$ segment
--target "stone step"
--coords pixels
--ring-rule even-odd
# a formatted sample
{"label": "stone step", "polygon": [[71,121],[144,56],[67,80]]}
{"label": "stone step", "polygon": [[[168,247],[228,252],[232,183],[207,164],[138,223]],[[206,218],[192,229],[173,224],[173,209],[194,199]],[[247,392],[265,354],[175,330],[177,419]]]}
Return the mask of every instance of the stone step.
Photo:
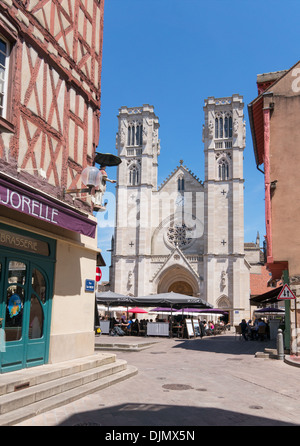
{"label": "stone step", "polygon": [[278,357],[277,353],[277,349],[266,348],[265,347],[264,352],[257,352],[255,355],[256,358],[269,359],[277,359]]}
{"label": "stone step", "polygon": [[81,386],[88,383],[124,370],[127,366],[127,362],[123,360],[118,360],[113,363],[102,365],[70,375],[39,384],[13,393],[9,393],[0,397],[0,415],[40,401],[56,395]]}
{"label": "stone step", "polygon": [[68,376],[103,365],[114,363],[116,360],[116,355],[112,353],[98,353],[91,356],[54,364],[47,364],[40,366],[0,375],[1,379],[0,388],[0,396],[10,393],[15,392],[20,389],[28,388],[60,378]]}
{"label": "stone step", "polygon": [[111,368],[112,373],[97,379],[91,382],[86,383],[76,387],[46,398],[42,400],[6,413],[0,416],[0,426],[12,426],[37,415],[70,403],[87,395],[98,391],[136,375],[138,371],[136,367],[132,366],[128,366],[125,368],[121,367],[120,371],[116,371],[116,368],[112,367]]}
{"label": "stone step", "polygon": [[141,343],[132,344],[134,343],[123,343],[113,342],[111,343],[97,343],[95,346],[95,350],[98,351],[107,351],[111,350],[124,351],[140,351],[149,348],[154,344],[156,344],[156,342]]}

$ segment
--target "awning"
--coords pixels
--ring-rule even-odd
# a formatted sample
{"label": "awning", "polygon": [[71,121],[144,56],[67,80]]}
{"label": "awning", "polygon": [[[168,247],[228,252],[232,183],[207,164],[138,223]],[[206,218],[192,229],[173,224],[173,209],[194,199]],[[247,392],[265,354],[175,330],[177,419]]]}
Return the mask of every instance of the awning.
{"label": "awning", "polygon": [[24,183],[20,183],[18,180],[11,178],[0,178],[0,205],[19,212],[48,223],[57,227],[61,227],[90,237],[95,238],[97,222],[89,218],[87,214],[80,211],[55,198]]}
{"label": "awning", "polygon": [[281,291],[283,287],[281,286],[276,288],[275,288],[270,291],[260,295],[250,298],[250,304],[253,305],[262,305],[269,304],[281,301],[279,299],[278,301],[278,296]]}

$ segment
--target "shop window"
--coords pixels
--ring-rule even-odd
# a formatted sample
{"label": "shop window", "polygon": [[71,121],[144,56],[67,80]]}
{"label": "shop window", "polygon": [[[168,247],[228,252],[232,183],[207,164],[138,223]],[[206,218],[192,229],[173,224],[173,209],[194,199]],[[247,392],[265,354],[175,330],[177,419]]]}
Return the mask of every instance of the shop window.
{"label": "shop window", "polygon": [[44,319],[44,305],[46,301],[46,284],[44,276],[36,267],[32,274],[32,288],[34,292],[31,294],[30,315],[29,327],[29,331],[28,335],[29,339],[37,339],[43,337]]}
{"label": "shop window", "polygon": [[16,261],[10,261],[9,263],[8,278],[8,282],[9,284],[16,283],[21,285],[25,285],[26,277],[26,265],[23,263]]}
{"label": "shop window", "polygon": [[23,312],[25,297],[25,291],[24,287],[26,275],[26,265],[20,262],[14,261],[9,261],[8,280],[9,285],[7,289],[6,302],[6,308],[5,329],[6,341],[8,342],[20,340],[22,336]]}
{"label": "shop window", "polygon": [[45,304],[46,296],[46,285],[44,276],[38,269],[34,269],[33,271],[32,278],[32,287],[34,291],[39,297],[41,300],[43,304]]}
{"label": "shop window", "polygon": [[28,335],[29,339],[37,339],[43,337],[44,315],[43,308],[41,303],[37,296],[34,294],[32,294],[31,297],[30,312],[29,331]]}

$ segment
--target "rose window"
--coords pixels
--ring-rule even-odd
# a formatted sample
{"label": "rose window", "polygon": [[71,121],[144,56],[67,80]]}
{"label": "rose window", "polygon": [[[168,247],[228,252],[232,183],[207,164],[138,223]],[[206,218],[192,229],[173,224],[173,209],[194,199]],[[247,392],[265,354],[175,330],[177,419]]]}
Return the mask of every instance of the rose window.
{"label": "rose window", "polygon": [[176,247],[177,246],[180,248],[185,248],[190,245],[192,241],[192,237],[188,237],[188,233],[192,232],[191,231],[185,224],[181,225],[177,225],[169,227],[167,233],[167,239],[169,243]]}

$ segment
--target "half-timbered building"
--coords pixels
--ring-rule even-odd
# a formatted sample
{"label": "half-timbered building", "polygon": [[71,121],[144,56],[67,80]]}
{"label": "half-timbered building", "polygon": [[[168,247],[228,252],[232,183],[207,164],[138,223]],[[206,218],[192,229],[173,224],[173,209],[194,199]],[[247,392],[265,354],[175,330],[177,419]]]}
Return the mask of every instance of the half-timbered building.
{"label": "half-timbered building", "polygon": [[97,250],[96,219],[93,215],[91,196],[87,193],[70,194],[65,191],[83,188],[81,173],[88,166],[92,166],[99,136],[103,19],[103,0],[0,0],[0,291],[1,344],[0,349],[0,373],[47,363],[54,363],[92,354],[94,350],[94,302],[93,281],[95,277]]}

